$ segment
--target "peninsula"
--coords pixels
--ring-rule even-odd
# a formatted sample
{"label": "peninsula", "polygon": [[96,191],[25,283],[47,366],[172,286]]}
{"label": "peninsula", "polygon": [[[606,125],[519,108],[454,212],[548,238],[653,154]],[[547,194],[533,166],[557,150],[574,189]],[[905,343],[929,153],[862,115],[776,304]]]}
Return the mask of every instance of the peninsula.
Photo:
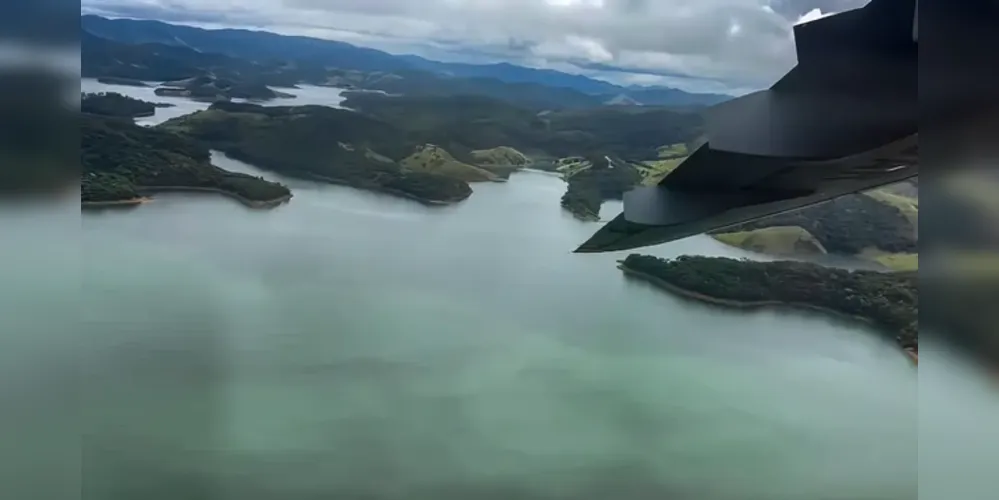
{"label": "peninsula", "polygon": [[225,153],[235,159],[288,176],[333,183],[409,198],[430,205],[449,204],[462,201],[473,193],[468,181],[481,174],[481,180],[490,180],[492,175],[456,161],[447,161],[439,148],[422,148],[423,153],[440,152],[436,160],[429,155],[419,155],[418,143],[392,124],[360,113],[323,106],[266,107],[252,104],[220,102],[203,111],[170,120],[156,127],[161,130],[186,135]]}
{"label": "peninsula", "polygon": [[633,253],[619,263],[619,268],[630,276],[644,280],[672,293],[705,302],[733,308],[790,307],[814,310],[864,321],[878,327],[916,360],[918,349],[918,293],[916,272],[883,273],[871,271],[851,271],[808,263],[787,261],[766,262],[695,256],[682,256],[671,260]]}
{"label": "peninsula", "polygon": [[250,207],[259,208],[273,207],[290,199],[291,193],[288,187],[245,174],[226,171],[211,164],[209,151],[191,140],[165,131],[138,126],[129,119],[104,117],[84,114],[81,118],[80,137],[81,157],[81,199],[83,207],[92,207],[139,204],[150,194],[166,191],[214,192],[230,197]]}

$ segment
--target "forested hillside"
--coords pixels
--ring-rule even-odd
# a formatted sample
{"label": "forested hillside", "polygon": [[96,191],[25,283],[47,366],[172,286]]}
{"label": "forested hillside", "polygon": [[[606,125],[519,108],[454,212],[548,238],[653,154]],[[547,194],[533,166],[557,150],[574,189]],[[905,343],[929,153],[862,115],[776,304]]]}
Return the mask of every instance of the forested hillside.
{"label": "forested hillside", "polygon": [[811,306],[871,320],[906,349],[916,349],[918,344],[918,311],[919,297],[916,273],[883,273],[871,271],[851,271],[808,263],[787,261],[766,262],[695,256],[682,256],[675,259],[664,259],[632,253],[621,263],[624,268],[676,288],[715,299],[740,303],[772,303]]}
{"label": "forested hillside", "polygon": [[83,203],[121,201],[138,198],[142,193],[164,188],[190,188],[216,190],[249,202],[270,202],[288,197],[291,192],[284,186],[244,174],[229,172],[209,164],[209,150],[186,138],[165,131],[137,126],[131,120],[83,115],[80,128],[81,196]]}
{"label": "forested hillside", "polygon": [[171,120],[159,126],[164,130],[186,134],[247,163],[287,175],[341,183],[364,189],[394,193],[433,203],[448,203],[463,200],[471,194],[471,188],[462,180],[404,169],[398,162],[413,153],[419,143],[410,140],[405,132],[386,122],[349,111],[322,106],[266,107],[249,104],[217,103],[208,110]]}

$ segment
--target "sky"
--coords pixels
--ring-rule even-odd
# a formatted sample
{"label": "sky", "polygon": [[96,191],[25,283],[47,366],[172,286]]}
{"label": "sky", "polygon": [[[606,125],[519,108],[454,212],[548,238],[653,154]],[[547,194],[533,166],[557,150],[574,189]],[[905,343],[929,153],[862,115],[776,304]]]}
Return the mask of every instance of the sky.
{"label": "sky", "polygon": [[624,85],[664,85],[690,91],[740,93],[767,87],[794,65],[793,25],[864,5],[868,0],[81,0],[82,11],[114,17],[146,18],[207,27],[239,27],[338,40],[395,53],[417,54],[432,59],[456,62],[505,62],[586,75]]}

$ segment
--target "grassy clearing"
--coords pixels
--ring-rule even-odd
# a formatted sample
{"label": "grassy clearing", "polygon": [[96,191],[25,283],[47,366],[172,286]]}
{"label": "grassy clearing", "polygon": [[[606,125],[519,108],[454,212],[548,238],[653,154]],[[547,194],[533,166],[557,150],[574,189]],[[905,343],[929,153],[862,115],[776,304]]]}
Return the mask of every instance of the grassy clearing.
{"label": "grassy clearing", "polygon": [[898,208],[913,224],[918,226],[918,219],[919,203],[917,199],[890,192],[883,189],[878,189],[865,193],[866,195],[888,205]]}
{"label": "grassy clearing", "polygon": [[475,160],[476,164],[480,166],[500,166],[507,167],[511,166],[522,167],[529,165],[531,161],[528,157],[516,149],[508,146],[502,146],[490,149],[472,151],[472,156]]}
{"label": "grassy clearing", "polygon": [[195,126],[200,124],[213,122],[226,121],[236,118],[240,120],[244,120],[261,121],[267,118],[264,114],[231,112],[214,109],[208,109],[199,111],[193,113],[169,120],[157,126],[159,129],[175,132],[188,132]]}
{"label": "grassy clearing", "polygon": [[684,142],[670,145],[663,146],[658,149],[658,159],[654,160],[646,160],[635,165],[642,175],[643,179],[642,184],[648,186],[655,185],[662,181],[666,176],[674,170],[685,160],[689,153],[687,146]]}
{"label": "grassy clearing", "polygon": [[918,271],[918,254],[900,254],[885,254],[875,258],[876,261],[888,268],[894,271]]}
{"label": "grassy clearing", "polygon": [[663,146],[658,149],[659,158],[663,159],[680,158],[688,156],[689,152],[686,144],[682,143],[677,143],[671,145]]}
{"label": "grassy clearing", "polygon": [[642,184],[648,186],[655,185],[662,181],[665,177],[679,166],[687,157],[674,158],[646,161],[636,165],[643,177]]}
{"label": "grassy clearing", "polygon": [[563,178],[567,180],[573,176],[592,167],[592,163],[581,157],[570,157],[559,159],[556,163],[556,171],[562,174]]}
{"label": "grassy clearing", "polygon": [[773,255],[814,255],[827,253],[819,241],[805,229],[795,226],[776,226],[757,230],[714,234],[715,239],[729,245],[751,251]]}
{"label": "grassy clearing", "polygon": [[477,167],[458,161],[442,148],[430,144],[420,147],[411,155],[400,162],[402,166],[408,170],[429,173],[460,180],[467,182],[487,182],[500,180],[497,175]]}
{"label": "grassy clearing", "polygon": [[875,248],[867,248],[857,257],[879,263],[886,268],[893,271],[918,271],[918,253],[895,253],[885,252]]}

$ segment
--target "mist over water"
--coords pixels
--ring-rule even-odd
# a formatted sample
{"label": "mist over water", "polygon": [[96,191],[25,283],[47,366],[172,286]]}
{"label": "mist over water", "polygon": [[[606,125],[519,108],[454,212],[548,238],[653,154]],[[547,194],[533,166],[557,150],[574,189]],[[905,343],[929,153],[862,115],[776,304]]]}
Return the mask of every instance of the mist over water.
{"label": "mist over water", "polygon": [[[93,498],[482,499],[689,499],[693,500],[910,499],[916,497],[916,371],[896,347],[858,326],[810,314],[774,311],[739,313],[684,301],[624,277],[614,263],[626,254],[576,255],[569,253],[598,226],[577,221],[557,206],[565,184],[556,177],[523,171],[504,184],[476,184],[471,199],[443,209],[341,187],[285,179],[296,195],[290,203],[271,211],[252,211],[228,199],[209,195],[163,195],[138,208],[84,213],[81,234],[84,328],[75,334],[95,343],[85,367],[87,493]],[[703,236],[648,250],[660,256],[691,254],[749,257]],[[224,168],[278,178],[216,153],[213,162]],[[607,204],[604,216],[613,216],[621,205]]]}

